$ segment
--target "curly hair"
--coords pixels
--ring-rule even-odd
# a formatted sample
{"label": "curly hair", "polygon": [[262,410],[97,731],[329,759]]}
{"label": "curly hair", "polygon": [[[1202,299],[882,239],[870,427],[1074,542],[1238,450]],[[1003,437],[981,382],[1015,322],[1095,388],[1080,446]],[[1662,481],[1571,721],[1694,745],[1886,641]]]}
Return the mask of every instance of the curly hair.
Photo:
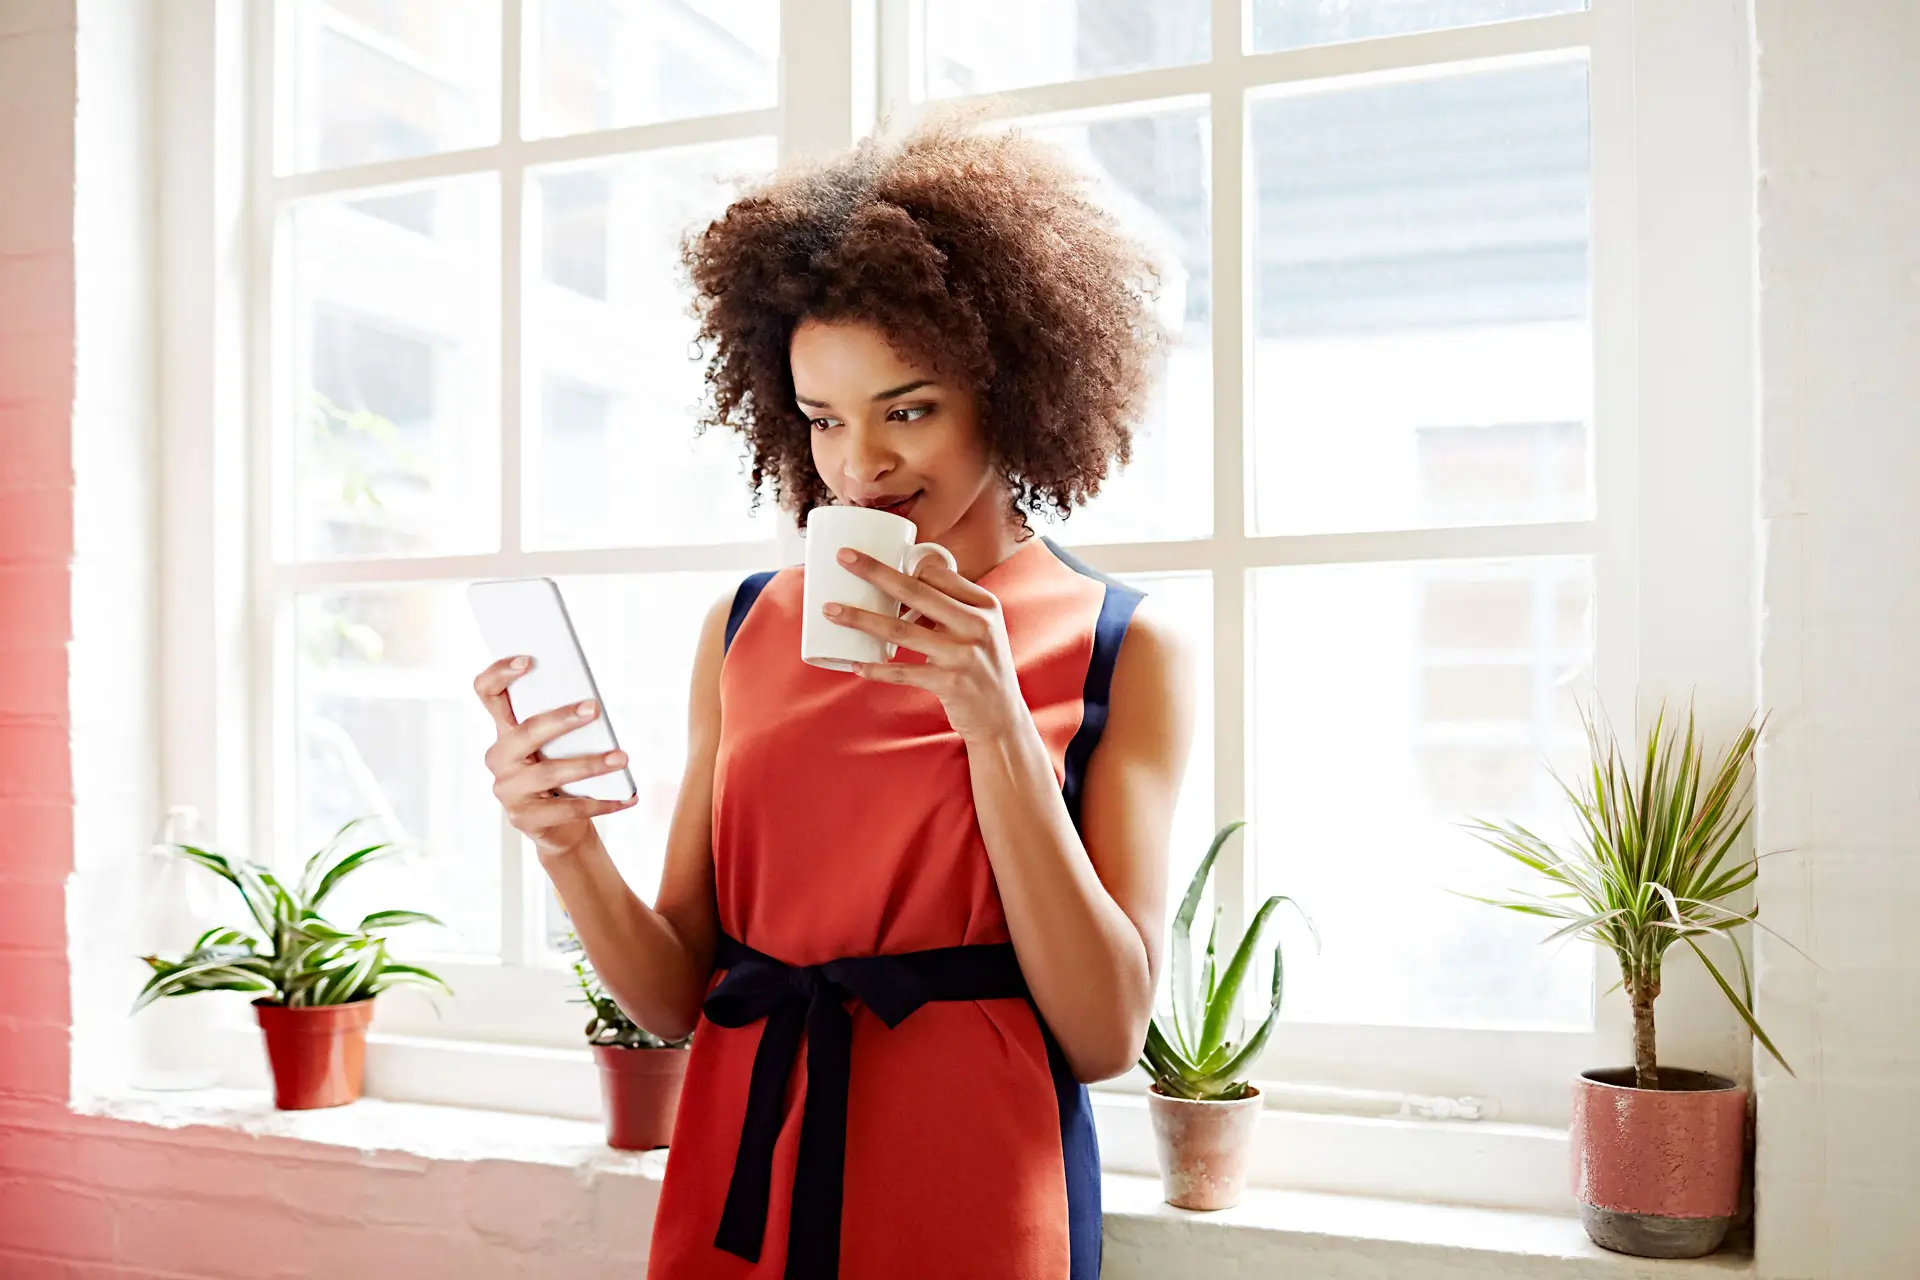
{"label": "curly hair", "polygon": [[1009,491],[1012,517],[1020,524],[1044,508],[1065,516],[1096,494],[1112,466],[1130,461],[1133,427],[1145,407],[1155,356],[1168,339],[1152,308],[1160,279],[1146,253],[1085,193],[1086,179],[1058,149],[1013,130],[973,131],[977,110],[939,112],[896,141],[878,132],[846,153],[786,168],[733,202],[718,219],[684,237],[680,251],[693,288],[699,355],[707,361],[702,425],[738,432],[748,444],[755,502],[769,484],[779,503],[798,518],[833,496],[812,465],[808,417],[796,406],[788,352],[795,327],[805,318],[873,323],[903,356],[916,357],[976,392],[986,447]]}

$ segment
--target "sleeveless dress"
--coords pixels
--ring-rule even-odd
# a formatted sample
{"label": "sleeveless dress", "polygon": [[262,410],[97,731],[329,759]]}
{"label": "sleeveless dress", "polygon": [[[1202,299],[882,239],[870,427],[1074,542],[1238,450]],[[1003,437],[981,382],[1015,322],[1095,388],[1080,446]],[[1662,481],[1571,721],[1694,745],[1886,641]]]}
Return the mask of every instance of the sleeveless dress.
{"label": "sleeveless dress", "polygon": [[[1076,1081],[1021,979],[973,803],[966,752],[935,696],[801,663],[802,570],[792,568],[750,578],[739,588],[728,623],[714,796],[713,859],[722,938],[684,1081],[653,1230],[648,1275],[653,1280],[898,1280],[1096,1280],[1101,1254],[1099,1160],[1086,1086]],[[1077,827],[1081,778],[1104,725],[1113,664],[1140,593],[1091,571],[1044,538],[1032,538],[978,581],[1000,600],[1022,693],[1049,752]]]}

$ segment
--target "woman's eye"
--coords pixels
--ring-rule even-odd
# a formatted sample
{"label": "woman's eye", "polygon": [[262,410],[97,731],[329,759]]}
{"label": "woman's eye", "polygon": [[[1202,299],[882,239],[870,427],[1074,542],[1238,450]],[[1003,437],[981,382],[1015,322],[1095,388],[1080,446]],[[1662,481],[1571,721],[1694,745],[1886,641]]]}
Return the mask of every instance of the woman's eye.
{"label": "woman's eye", "polygon": [[822,418],[815,418],[810,420],[810,427],[816,431],[824,431],[834,425],[833,420]]}
{"label": "woman's eye", "polygon": [[904,421],[915,421],[932,411],[932,406],[901,406],[892,411],[895,414],[902,414],[913,415],[902,419]]}

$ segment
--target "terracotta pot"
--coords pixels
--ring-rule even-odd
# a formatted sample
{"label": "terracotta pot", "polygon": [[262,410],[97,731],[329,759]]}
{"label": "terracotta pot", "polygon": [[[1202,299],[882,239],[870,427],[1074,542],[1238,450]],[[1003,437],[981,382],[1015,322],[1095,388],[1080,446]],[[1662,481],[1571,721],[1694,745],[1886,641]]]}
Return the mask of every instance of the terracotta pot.
{"label": "terracotta pot", "polygon": [[597,1045],[591,1047],[598,1066],[610,1147],[625,1150],[646,1150],[669,1145],[689,1054],[689,1049],[637,1048]]}
{"label": "terracotta pot", "polygon": [[1167,1095],[1156,1083],[1150,1086],[1148,1099],[1166,1202],[1178,1207],[1202,1210],[1230,1208],[1239,1202],[1244,1186],[1248,1157],[1263,1103],[1257,1088],[1250,1087],[1246,1097],[1229,1101],[1194,1101]]}
{"label": "terracotta pot", "polygon": [[358,1100],[362,1093],[367,1027],[372,1017],[374,1000],[368,999],[340,1005],[291,1008],[262,1000],[252,1002],[263,1033],[274,1082],[276,1107],[289,1110],[327,1108]]}
{"label": "terracotta pot", "polygon": [[1702,1072],[1659,1068],[1660,1089],[1635,1089],[1633,1068],[1586,1070],[1573,1084],[1571,1140],[1573,1187],[1589,1237],[1604,1248],[1641,1257],[1668,1258],[1699,1257],[1719,1248],[1737,1210],[1744,1162],[1747,1091],[1728,1078]]}

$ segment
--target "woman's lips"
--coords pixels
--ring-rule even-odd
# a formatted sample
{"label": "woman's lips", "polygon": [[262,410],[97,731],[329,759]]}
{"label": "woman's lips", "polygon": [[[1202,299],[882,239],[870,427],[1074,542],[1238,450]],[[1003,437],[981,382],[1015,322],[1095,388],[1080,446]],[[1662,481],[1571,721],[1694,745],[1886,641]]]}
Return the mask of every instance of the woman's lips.
{"label": "woman's lips", "polygon": [[907,517],[918,500],[921,490],[890,503],[882,504],[870,504],[875,509],[884,511],[903,517]]}

